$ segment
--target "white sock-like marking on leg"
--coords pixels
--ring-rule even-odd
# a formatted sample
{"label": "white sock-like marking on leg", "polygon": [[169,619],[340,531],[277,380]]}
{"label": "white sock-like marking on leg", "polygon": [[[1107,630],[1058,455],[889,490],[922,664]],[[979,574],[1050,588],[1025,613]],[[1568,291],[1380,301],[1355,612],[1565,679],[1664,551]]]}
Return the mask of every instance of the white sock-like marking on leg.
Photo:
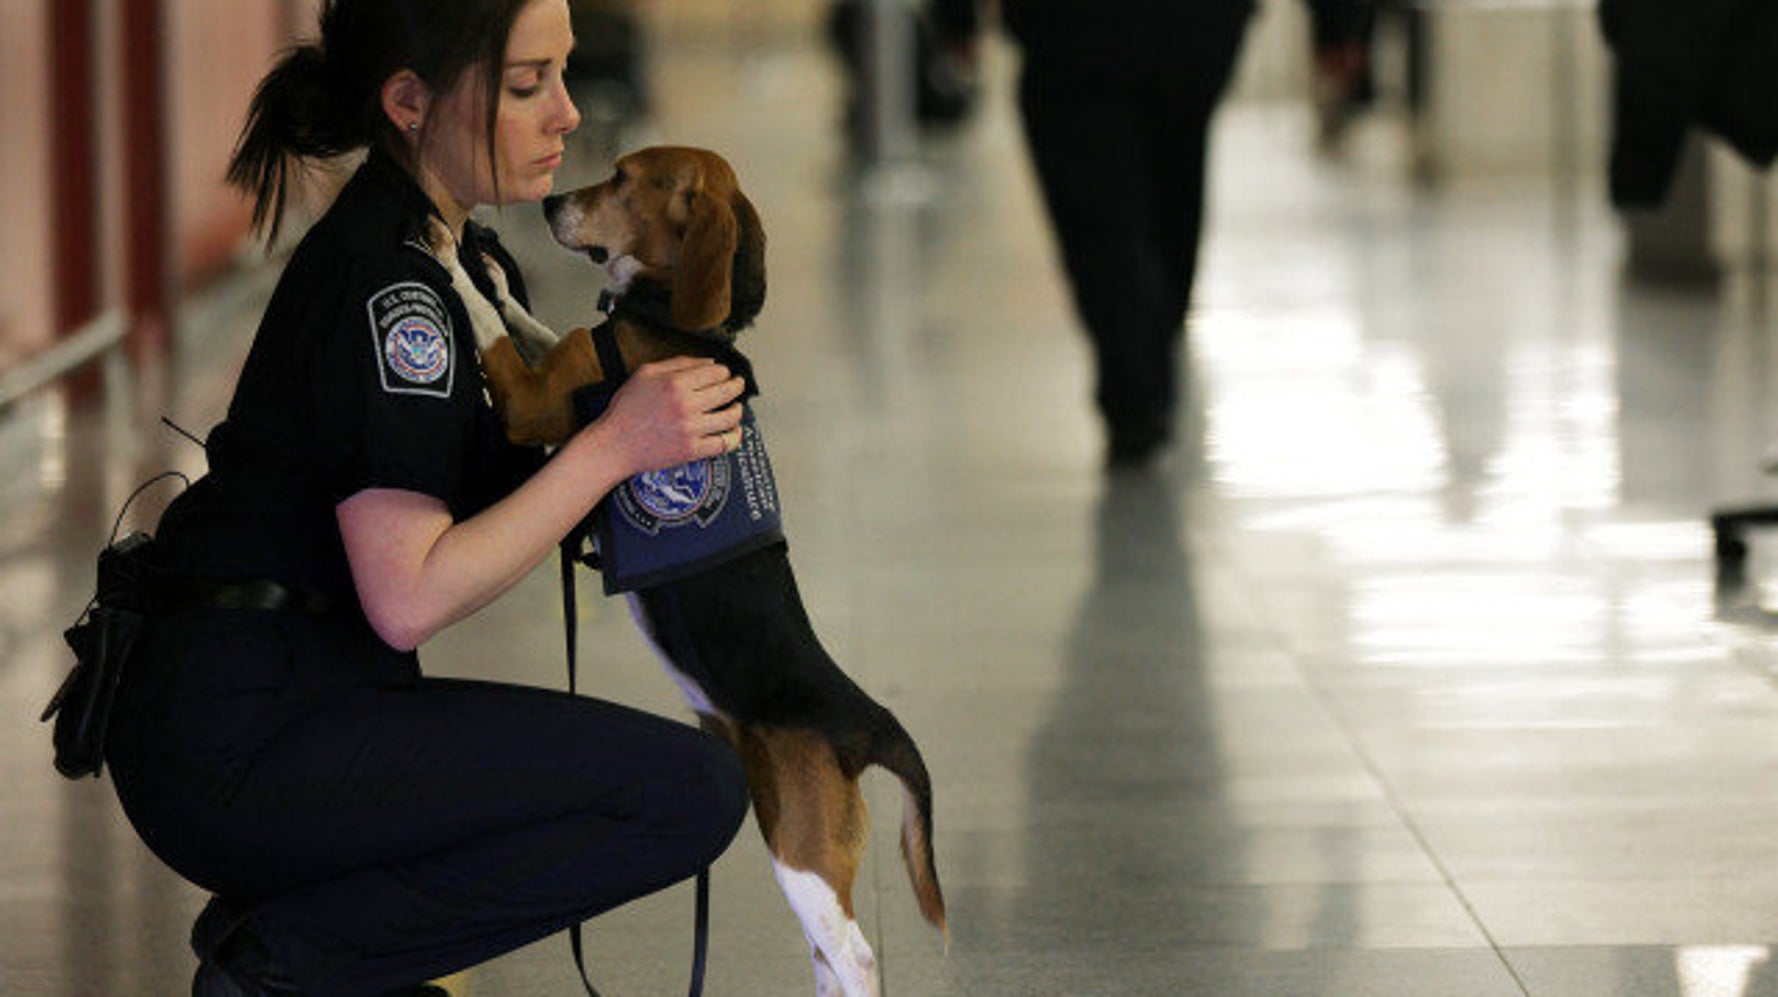
{"label": "white sock-like marking on leg", "polygon": [[818,956],[815,960],[818,994],[823,994],[821,957],[825,957],[828,969],[837,977],[846,997],[878,997],[879,991],[875,957],[856,922],[846,916],[833,889],[818,874],[791,869],[774,859],[774,874]]}

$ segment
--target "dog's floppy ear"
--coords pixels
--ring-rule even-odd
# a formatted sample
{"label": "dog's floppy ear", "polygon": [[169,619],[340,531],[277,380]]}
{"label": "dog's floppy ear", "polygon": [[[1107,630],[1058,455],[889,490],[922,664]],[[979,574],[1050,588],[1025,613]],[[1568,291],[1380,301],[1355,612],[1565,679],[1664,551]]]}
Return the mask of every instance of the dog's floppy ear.
{"label": "dog's floppy ear", "polygon": [[695,194],[690,207],[690,216],[673,276],[670,313],[675,326],[687,330],[708,330],[720,325],[729,314],[731,301],[731,268],[738,241],[738,223],[728,202],[704,190]]}
{"label": "dog's floppy ear", "polygon": [[765,233],[758,214],[746,196],[738,189],[733,193],[732,206],[738,229],[737,242],[731,273],[731,304],[727,319],[730,331],[739,331],[750,324],[762,308],[766,293],[765,252]]}

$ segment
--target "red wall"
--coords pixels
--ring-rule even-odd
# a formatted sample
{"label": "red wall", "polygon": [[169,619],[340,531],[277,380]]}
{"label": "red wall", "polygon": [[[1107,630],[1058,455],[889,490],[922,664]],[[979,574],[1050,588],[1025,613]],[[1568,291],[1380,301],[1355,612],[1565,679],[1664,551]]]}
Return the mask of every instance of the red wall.
{"label": "red wall", "polygon": [[0,368],[49,342],[52,305],[49,238],[48,19],[49,0],[0,0],[0,93],[7,95],[0,103],[0,205],[5,205],[7,238],[0,238]]}
{"label": "red wall", "polygon": [[[58,88],[77,85],[51,57],[50,5],[88,0],[0,0],[0,135],[0,204],[5,204],[7,237],[0,240],[0,369],[13,364],[69,330],[56,329],[54,234],[56,222],[51,166],[52,128],[92,128],[97,184],[99,308],[121,305],[127,228],[123,206],[125,93],[140,82],[126,79],[122,69],[119,3],[93,3],[95,117],[91,124],[60,120],[51,111]],[[160,0],[165,124],[162,160],[170,275],[175,301],[234,263],[246,235],[247,209],[242,199],[223,184],[226,162],[255,84],[296,27],[309,28],[316,0]]]}

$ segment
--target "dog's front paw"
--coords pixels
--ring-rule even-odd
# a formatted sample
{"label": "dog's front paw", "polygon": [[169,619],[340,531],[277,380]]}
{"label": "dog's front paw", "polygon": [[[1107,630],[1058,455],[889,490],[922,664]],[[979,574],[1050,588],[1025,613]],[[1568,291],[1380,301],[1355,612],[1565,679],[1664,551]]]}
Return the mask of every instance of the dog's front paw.
{"label": "dog's front paw", "polygon": [[455,235],[444,221],[436,216],[428,216],[424,240],[428,249],[436,259],[448,269],[453,269],[458,265],[457,242]]}
{"label": "dog's front paw", "polygon": [[504,309],[512,299],[509,282],[504,270],[493,256],[489,254],[483,254],[483,262],[486,273],[495,290],[495,302]]}

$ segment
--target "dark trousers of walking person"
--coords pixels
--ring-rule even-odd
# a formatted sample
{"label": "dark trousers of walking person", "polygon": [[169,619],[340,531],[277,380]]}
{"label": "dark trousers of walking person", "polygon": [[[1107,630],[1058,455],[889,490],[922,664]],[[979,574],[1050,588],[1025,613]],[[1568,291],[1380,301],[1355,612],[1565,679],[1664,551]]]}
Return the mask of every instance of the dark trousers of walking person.
{"label": "dark trousers of walking person", "polygon": [[1019,81],[1019,104],[1035,169],[1080,318],[1092,343],[1096,367],[1095,399],[1107,426],[1112,463],[1144,461],[1168,441],[1177,397],[1179,351],[1192,294],[1203,221],[1210,122],[1238,59],[1248,19],[1241,11],[1224,19],[1211,18],[1171,70],[1133,70],[1110,59],[1104,65],[1054,64],[1028,56]]}
{"label": "dark trousers of walking person", "polygon": [[685,878],[711,863],[734,837],[748,806],[740,765],[726,744],[694,728],[624,707],[544,689],[419,676],[414,657],[381,647],[362,621],[226,609],[154,620],[123,692],[111,767],[121,800],[145,842],[171,867],[218,897],[193,930],[194,949],[255,979],[275,980],[293,992],[343,997],[388,993],[474,965]]}

